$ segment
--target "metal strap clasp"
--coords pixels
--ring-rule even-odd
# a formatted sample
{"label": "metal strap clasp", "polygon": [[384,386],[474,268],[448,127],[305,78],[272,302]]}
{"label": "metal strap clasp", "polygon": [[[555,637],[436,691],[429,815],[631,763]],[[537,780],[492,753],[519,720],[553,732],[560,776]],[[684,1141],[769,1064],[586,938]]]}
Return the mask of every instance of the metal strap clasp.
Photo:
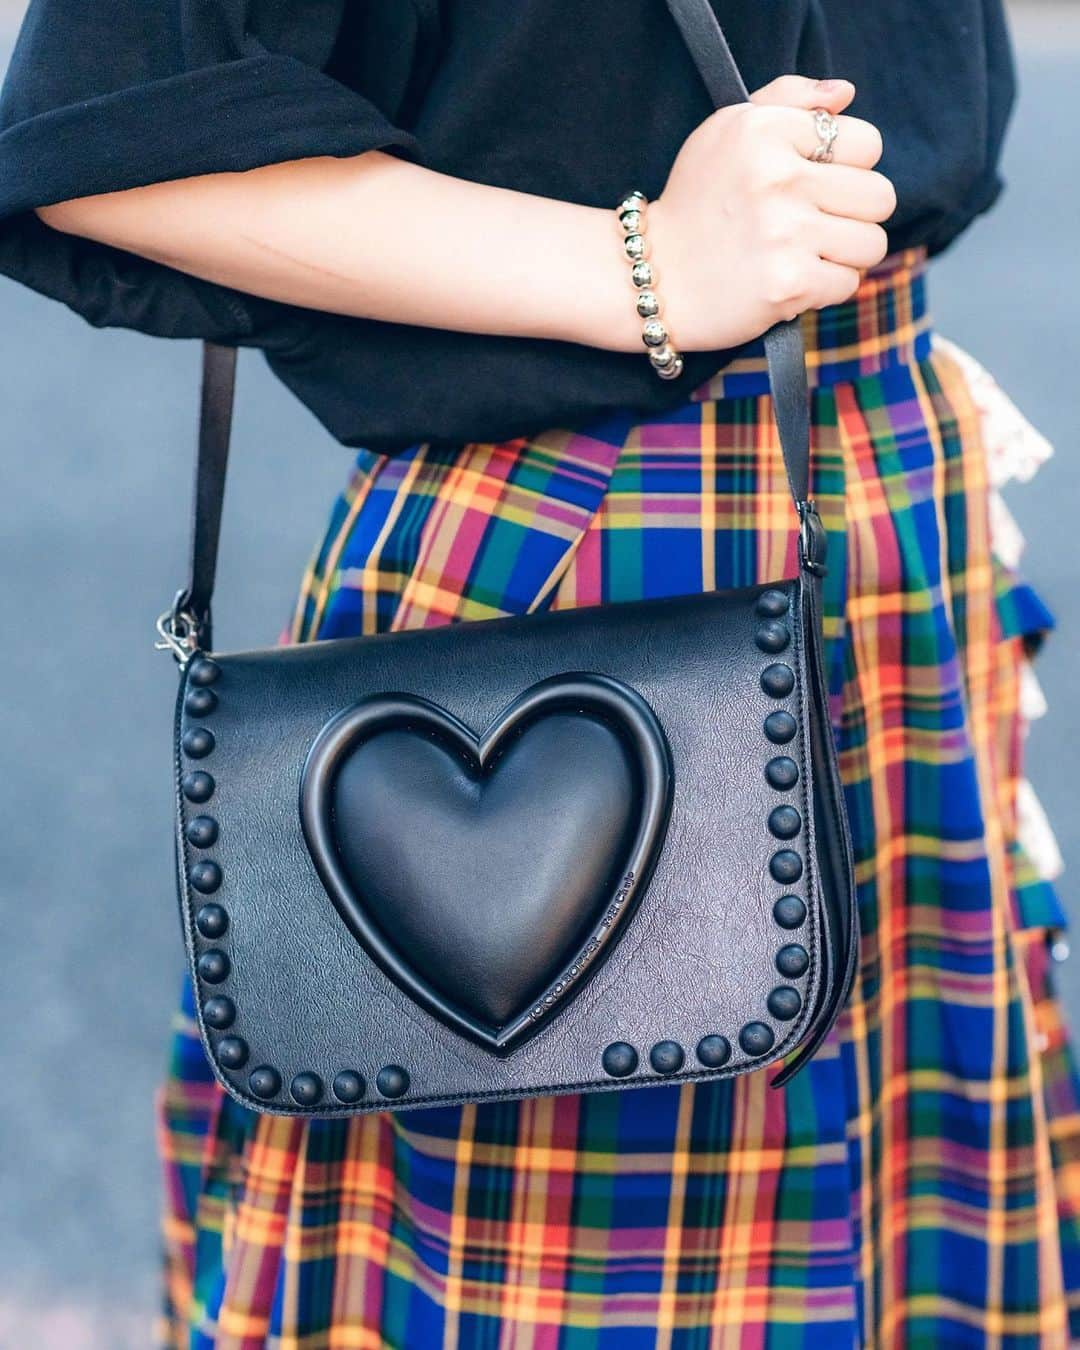
{"label": "metal strap clasp", "polygon": [[816,577],[821,578],[827,575],[826,557],[827,553],[827,535],[813,501],[808,499],[798,503],[797,507],[800,523],[799,548],[801,567]]}
{"label": "metal strap clasp", "polygon": [[198,649],[200,625],[195,615],[186,605],[186,593],[182,590],[177,592],[172,605],[157,618],[155,627],[159,636],[155,644],[155,650],[171,651],[182,667]]}

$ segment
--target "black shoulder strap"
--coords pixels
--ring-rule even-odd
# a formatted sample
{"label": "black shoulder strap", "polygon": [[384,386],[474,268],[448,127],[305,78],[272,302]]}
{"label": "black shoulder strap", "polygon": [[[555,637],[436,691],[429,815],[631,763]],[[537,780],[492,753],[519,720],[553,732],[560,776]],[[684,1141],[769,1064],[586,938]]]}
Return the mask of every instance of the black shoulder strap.
{"label": "black shoulder strap", "polygon": [[[236,349],[207,342],[204,347],[201,409],[195,484],[189,581],[174,605],[173,618],[182,615],[204,649],[211,647],[211,611],[230,438],[235,381]],[[809,492],[809,402],[802,338],[798,320],[777,325],[764,338],[775,411],[790,490],[800,514]],[[716,107],[746,100],[747,91],[709,0],[667,0],[668,6]]]}
{"label": "black shoulder strap", "polygon": [[206,342],[203,348],[203,361],[199,429],[192,515],[189,581],[179,603],[196,621],[200,645],[208,650],[211,646],[211,602],[214,589],[233,412],[237,353],[235,348]]}

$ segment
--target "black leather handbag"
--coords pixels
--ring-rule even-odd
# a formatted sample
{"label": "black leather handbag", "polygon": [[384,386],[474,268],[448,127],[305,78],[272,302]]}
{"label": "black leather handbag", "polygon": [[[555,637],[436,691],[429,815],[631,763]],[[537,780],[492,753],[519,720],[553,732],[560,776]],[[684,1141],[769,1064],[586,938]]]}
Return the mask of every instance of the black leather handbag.
{"label": "black leather handbag", "polygon": [[[256,1111],[323,1116],[731,1077],[797,1052],[774,1080],[784,1083],[822,1042],[851,986],[857,936],[851,849],[826,701],[820,620],[825,536],[809,496],[809,408],[800,327],[785,323],[765,336],[774,404],[799,532],[799,576],[750,588],[212,656],[210,612],[231,423],[235,350],[206,347],[190,580],[158,627],[182,667],[175,728],[178,893],[204,1047],[223,1087]],[[707,0],[667,0],[718,107],[747,94]]]}

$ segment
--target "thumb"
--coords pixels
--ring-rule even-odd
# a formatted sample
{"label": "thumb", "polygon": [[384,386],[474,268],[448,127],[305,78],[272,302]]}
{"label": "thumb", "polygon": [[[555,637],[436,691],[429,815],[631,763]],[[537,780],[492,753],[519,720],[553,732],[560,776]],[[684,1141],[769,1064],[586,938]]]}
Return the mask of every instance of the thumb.
{"label": "thumb", "polygon": [[855,94],[855,87],[850,81],[839,79],[814,80],[796,75],[784,75],[750,94],[750,102],[764,106],[780,106],[811,110],[821,107],[834,114],[842,112],[851,102]]}

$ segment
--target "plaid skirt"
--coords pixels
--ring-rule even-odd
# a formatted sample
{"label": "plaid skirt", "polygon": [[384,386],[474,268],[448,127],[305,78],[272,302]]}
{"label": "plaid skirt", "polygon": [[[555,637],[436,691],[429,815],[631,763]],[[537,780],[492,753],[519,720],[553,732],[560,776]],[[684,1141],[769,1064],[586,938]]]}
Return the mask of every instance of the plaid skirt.
{"label": "plaid skirt", "polygon": [[[859,976],[847,1009],[816,1061],[785,1090],[772,1091],[769,1070],[735,1080],[311,1122],[253,1115],[216,1086],[199,1044],[186,983],[158,1111],[166,1183],[164,1347],[302,1350],[703,1350],[707,1347],[1064,1347],[1080,1314],[1080,1111],[1074,1068],[1048,974],[1048,937],[1064,923],[1055,897],[1020,848],[1015,821],[1022,729],[1017,696],[1023,667],[1050,618],[1030,590],[995,559],[990,545],[986,456],[969,390],[955,361],[932,348],[921,253],[889,258],[850,302],[804,319],[813,389],[813,490],[830,536],[826,631],[834,722],[854,836],[862,930]],[[666,414],[641,422],[619,415],[578,430],[442,450],[423,443],[393,461],[363,452],[303,583],[290,637],[303,641],[749,584],[795,571],[793,523],[759,345]]]}

